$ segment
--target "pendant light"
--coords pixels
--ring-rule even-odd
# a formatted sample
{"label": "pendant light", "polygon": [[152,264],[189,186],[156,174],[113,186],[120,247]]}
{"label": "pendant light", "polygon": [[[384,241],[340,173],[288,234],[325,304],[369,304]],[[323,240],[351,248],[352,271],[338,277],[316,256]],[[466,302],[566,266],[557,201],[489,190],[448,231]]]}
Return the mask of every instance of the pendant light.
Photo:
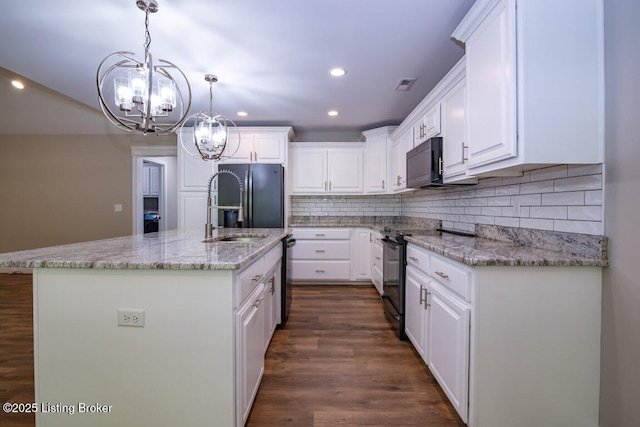
{"label": "pendant light", "polygon": [[[184,120],[191,105],[191,89],[185,74],[176,66],[170,62],[160,59],[154,64],[149,48],[151,41],[149,29],[149,15],[158,11],[158,4],[156,0],[136,0],[137,7],[145,13],[145,32],[144,57],[142,62],[136,60],[131,52],[117,51],[103,59],[98,68],[97,81],[98,94],[101,108],[106,117],[116,126],[123,130],[130,132],[155,133],[161,135],[172,133]],[[186,102],[183,96],[183,91],[186,96]]]}
{"label": "pendant light", "polygon": [[[209,110],[205,111],[189,116],[185,122],[181,125],[179,135],[180,141],[183,148],[190,156],[207,160],[218,161],[222,159],[230,158],[234,153],[229,154],[227,148],[230,129],[236,128],[235,122],[213,111],[213,83],[218,81],[217,77],[211,73],[204,76],[205,81],[209,83]],[[193,119],[193,132],[187,132],[184,128],[186,123],[191,121]]]}

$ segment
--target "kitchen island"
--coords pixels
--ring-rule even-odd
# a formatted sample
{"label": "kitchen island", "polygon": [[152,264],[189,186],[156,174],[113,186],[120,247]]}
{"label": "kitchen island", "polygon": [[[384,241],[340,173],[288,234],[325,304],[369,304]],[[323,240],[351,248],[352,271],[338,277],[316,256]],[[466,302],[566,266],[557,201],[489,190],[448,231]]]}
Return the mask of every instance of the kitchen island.
{"label": "kitchen island", "polygon": [[[4,254],[0,254],[0,267],[33,268],[35,395],[38,405],[37,426],[206,426],[242,426],[247,416],[262,374],[264,353],[277,310],[269,309],[277,300],[274,293],[279,277],[282,238],[288,234],[286,229],[217,229],[210,243],[203,242],[202,233],[197,231],[172,231],[139,235]],[[221,239],[239,235],[256,238],[250,241],[225,241]]]}

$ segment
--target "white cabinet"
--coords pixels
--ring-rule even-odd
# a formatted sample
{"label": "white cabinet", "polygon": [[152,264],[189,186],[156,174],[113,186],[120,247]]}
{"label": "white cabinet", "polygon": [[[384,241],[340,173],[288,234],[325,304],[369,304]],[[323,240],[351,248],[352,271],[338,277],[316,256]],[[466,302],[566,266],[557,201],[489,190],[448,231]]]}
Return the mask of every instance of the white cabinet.
{"label": "white cabinet", "polygon": [[537,167],[541,164],[602,163],[603,129],[603,22],[601,1],[565,0],[560,2],[525,0],[488,0],[476,2],[451,36],[465,44],[466,76],[466,142],[468,146],[468,175],[491,176],[516,173]]}
{"label": "white cabinet", "polygon": [[466,126],[465,115],[465,93],[466,84],[464,78],[464,69],[465,63],[463,58],[450,72],[457,83],[444,95],[441,101],[442,115],[443,159],[443,177],[445,183],[450,183],[463,181],[466,183],[476,183],[477,179],[466,174],[467,166],[467,146],[465,142],[465,130]]}
{"label": "white cabinet", "polygon": [[402,191],[406,189],[406,183],[407,179],[406,170],[406,153],[413,148],[413,128],[407,128],[398,135],[395,131],[392,137],[391,157],[390,180],[391,190],[394,192]]}
{"label": "white cabinet", "polygon": [[144,165],[143,168],[143,196],[147,197],[158,197],[160,193],[160,168],[157,166],[148,166]]}
{"label": "white cabinet", "polygon": [[264,351],[266,352],[275,331],[276,327],[280,322],[279,315],[279,301],[281,281],[280,263],[278,263],[267,276],[265,294],[265,330]]}
{"label": "white cabinet", "polygon": [[427,364],[427,355],[426,351],[427,337],[428,308],[426,300],[428,295],[428,279],[413,269],[407,268],[406,279],[405,302],[405,333],[417,351]]}
{"label": "white cabinet", "polygon": [[228,141],[228,153],[233,156],[219,163],[264,163],[285,164],[287,157],[287,148],[288,142],[293,138],[293,133],[291,127],[276,127],[272,128],[254,127],[240,127],[230,131]]}
{"label": "white cabinet", "polygon": [[[210,161],[206,161],[189,155],[179,144],[177,155],[178,165],[178,187],[179,191],[206,191],[209,177],[217,171],[217,163]],[[188,127],[182,128],[182,133],[185,138],[191,138],[193,128]]]}
{"label": "white cabinet", "polygon": [[236,357],[240,365],[240,371],[239,402],[241,406],[239,415],[243,425],[247,418],[260,383],[264,371],[265,311],[266,304],[264,304],[265,294],[265,285],[261,282],[236,313],[236,324],[238,328],[236,346]]}
{"label": "white cabinet", "polygon": [[362,132],[366,140],[365,167],[365,192],[369,194],[384,193],[388,192],[388,159],[390,158],[391,140],[391,134],[397,127],[388,126],[366,131]]}
{"label": "white cabinet", "polygon": [[597,425],[598,420],[601,271],[600,267],[553,267],[467,266],[410,243],[407,248],[407,269],[405,327],[406,333],[464,422],[471,427],[511,427],[515,418],[524,426],[558,425],[569,426]]}
{"label": "white cabinet", "polygon": [[291,161],[290,174],[292,194],[308,194],[321,193],[344,194],[362,193],[364,189],[364,150],[361,144],[345,146],[338,148],[326,148],[315,146],[306,143],[299,145],[291,144],[290,157]]}
{"label": "white cabinet", "polygon": [[441,108],[440,104],[437,104],[432,107],[421,117],[417,121],[413,126],[414,144],[413,142],[414,147],[432,137],[439,135],[441,131]]}
{"label": "white cabinet", "polygon": [[371,281],[381,296],[383,292],[383,275],[382,271],[383,255],[382,236],[380,232],[371,231],[370,234],[370,269]]}
{"label": "white cabinet", "polygon": [[428,302],[429,308],[429,326],[427,350],[427,358],[430,370],[459,414],[463,421],[468,421],[468,403],[469,391],[468,387],[469,369],[469,346],[470,308],[468,304],[447,291],[435,282],[431,282]]}
{"label": "white cabinet", "polygon": [[351,265],[351,281],[364,280],[370,280],[370,230],[368,229],[354,228],[356,229],[352,229],[352,242]]}
{"label": "white cabinet", "polygon": [[291,250],[292,270],[292,276],[294,280],[303,281],[349,281],[351,276],[351,232],[349,228],[295,228],[292,232],[297,244]]}

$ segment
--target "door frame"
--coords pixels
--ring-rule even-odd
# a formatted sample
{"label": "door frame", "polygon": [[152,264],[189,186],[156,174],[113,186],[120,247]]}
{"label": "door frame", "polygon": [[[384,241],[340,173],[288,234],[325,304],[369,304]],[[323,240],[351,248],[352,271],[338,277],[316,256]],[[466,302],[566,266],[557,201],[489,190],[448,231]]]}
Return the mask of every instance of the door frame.
{"label": "door frame", "polygon": [[[144,233],[143,209],[143,164],[145,160],[151,162],[161,165],[161,171],[160,176],[161,182],[159,200],[159,213],[163,218],[167,211],[167,196],[166,192],[167,172],[167,162],[156,158],[159,157],[172,157],[177,156],[177,146],[131,146],[132,158],[132,227],[133,234],[140,234]],[[167,221],[160,221],[159,231],[166,231],[166,227]]]}

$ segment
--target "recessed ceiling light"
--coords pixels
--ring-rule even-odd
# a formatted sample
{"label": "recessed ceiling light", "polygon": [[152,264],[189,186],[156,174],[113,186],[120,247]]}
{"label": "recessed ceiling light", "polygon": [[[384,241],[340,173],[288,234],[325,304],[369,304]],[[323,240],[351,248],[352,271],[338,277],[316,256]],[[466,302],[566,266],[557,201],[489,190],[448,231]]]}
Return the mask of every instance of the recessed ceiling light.
{"label": "recessed ceiling light", "polygon": [[345,75],[346,74],[346,70],[345,69],[336,67],[330,70],[330,74],[335,77],[341,77]]}
{"label": "recessed ceiling light", "polygon": [[248,113],[244,111],[238,111],[237,114],[238,116],[245,117],[249,114]]}
{"label": "recessed ceiling light", "polygon": [[328,112],[328,115],[331,116],[336,116],[338,115],[338,111],[334,110],[332,110]]}
{"label": "recessed ceiling light", "polygon": [[16,88],[19,89],[24,89],[24,84],[18,80],[14,80],[10,83]]}

